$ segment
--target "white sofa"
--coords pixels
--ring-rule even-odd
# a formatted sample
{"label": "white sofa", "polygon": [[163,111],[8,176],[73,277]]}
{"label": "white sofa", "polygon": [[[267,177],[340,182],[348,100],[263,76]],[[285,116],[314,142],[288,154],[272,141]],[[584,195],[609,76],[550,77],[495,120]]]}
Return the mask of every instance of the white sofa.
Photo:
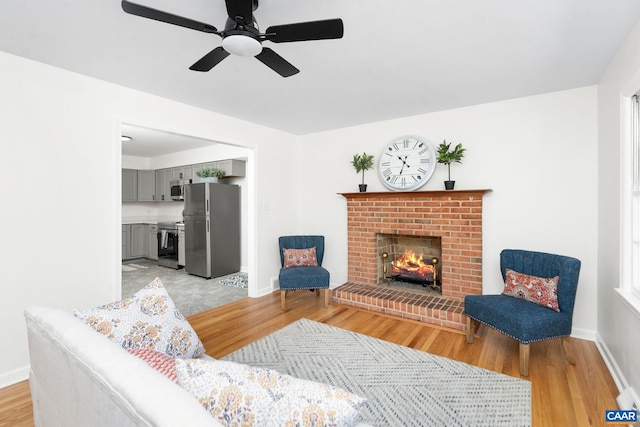
{"label": "white sofa", "polygon": [[31,363],[30,382],[36,426],[93,426],[118,427],[131,426],[186,426],[193,427],[221,425],[189,393],[141,360],[129,353],[64,310],[40,307],[30,307],[25,312],[28,334]]}

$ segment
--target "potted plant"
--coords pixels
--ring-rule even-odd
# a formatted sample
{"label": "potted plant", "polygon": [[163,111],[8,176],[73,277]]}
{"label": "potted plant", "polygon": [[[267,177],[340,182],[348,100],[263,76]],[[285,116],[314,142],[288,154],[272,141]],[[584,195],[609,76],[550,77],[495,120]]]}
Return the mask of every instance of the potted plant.
{"label": "potted plant", "polygon": [[455,148],[451,149],[451,143],[446,143],[445,139],[438,147],[437,162],[442,164],[446,164],[448,168],[448,180],[444,182],[446,190],[454,190],[455,181],[451,180],[450,170],[450,166],[452,162],[462,163],[461,160],[464,155],[465,148],[463,148],[461,143],[457,144]]}
{"label": "potted plant", "polygon": [[373,168],[373,163],[374,155],[368,155],[364,151],[362,155],[358,154],[354,154],[353,159],[351,163],[354,167],[357,173],[362,172],[362,184],[359,184],[359,192],[366,192],[367,185],[364,182],[364,172],[369,169]]}
{"label": "potted plant", "polygon": [[224,177],[225,171],[215,168],[206,168],[196,172],[196,175],[201,178],[201,182],[218,182],[218,179]]}

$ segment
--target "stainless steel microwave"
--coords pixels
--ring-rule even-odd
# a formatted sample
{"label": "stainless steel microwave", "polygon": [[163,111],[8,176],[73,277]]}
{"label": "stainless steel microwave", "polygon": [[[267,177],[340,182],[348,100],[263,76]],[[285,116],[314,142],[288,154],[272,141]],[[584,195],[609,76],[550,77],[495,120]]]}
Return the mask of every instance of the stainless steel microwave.
{"label": "stainless steel microwave", "polygon": [[191,184],[192,180],[190,179],[181,179],[179,180],[174,180],[170,181],[170,189],[171,199],[181,201],[179,200],[184,200],[184,185]]}

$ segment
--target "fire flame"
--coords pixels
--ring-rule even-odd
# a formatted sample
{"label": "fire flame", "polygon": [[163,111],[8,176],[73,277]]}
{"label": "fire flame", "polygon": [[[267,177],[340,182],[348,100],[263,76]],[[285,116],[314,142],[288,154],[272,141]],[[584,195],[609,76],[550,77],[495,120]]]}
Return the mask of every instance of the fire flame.
{"label": "fire flame", "polygon": [[412,275],[432,279],[434,272],[434,266],[430,264],[425,263],[421,254],[417,255],[414,251],[408,251],[391,263],[391,272],[400,274],[407,272]]}

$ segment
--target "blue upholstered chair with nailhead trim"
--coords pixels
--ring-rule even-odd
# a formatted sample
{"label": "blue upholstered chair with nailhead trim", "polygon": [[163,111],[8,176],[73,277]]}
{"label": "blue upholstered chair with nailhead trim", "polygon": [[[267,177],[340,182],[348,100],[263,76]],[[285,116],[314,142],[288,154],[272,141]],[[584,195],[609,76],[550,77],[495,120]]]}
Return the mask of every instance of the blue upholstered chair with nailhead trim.
{"label": "blue upholstered chair with nailhead trim", "polygon": [[[316,294],[319,295],[319,290],[324,288],[324,302],[325,308],[329,306],[330,292],[330,276],[329,271],[322,267],[322,263],[324,254],[324,236],[316,235],[296,235],[292,236],[283,236],[279,237],[279,246],[281,265],[281,269],[279,275],[279,281],[281,300],[281,306],[282,310],[286,310],[286,305],[285,300],[287,291],[292,290],[315,290]],[[315,248],[315,258],[318,265],[285,266],[288,264],[285,259],[285,249],[301,250]]]}
{"label": "blue upholstered chair with nailhead trim", "polygon": [[476,322],[481,322],[519,341],[520,374],[524,376],[529,375],[529,343],[556,338],[563,338],[562,343],[564,353],[570,364],[576,364],[570,354],[568,341],[563,339],[571,334],[574,305],[581,263],[578,259],[560,255],[522,250],[506,249],[500,253],[500,266],[503,279],[506,280],[506,268],[523,274],[545,278],[559,277],[557,285],[557,295],[559,312],[530,301],[506,295],[469,295],[465,297],[464,313],[467,317],[467,343],[473,343]]}

